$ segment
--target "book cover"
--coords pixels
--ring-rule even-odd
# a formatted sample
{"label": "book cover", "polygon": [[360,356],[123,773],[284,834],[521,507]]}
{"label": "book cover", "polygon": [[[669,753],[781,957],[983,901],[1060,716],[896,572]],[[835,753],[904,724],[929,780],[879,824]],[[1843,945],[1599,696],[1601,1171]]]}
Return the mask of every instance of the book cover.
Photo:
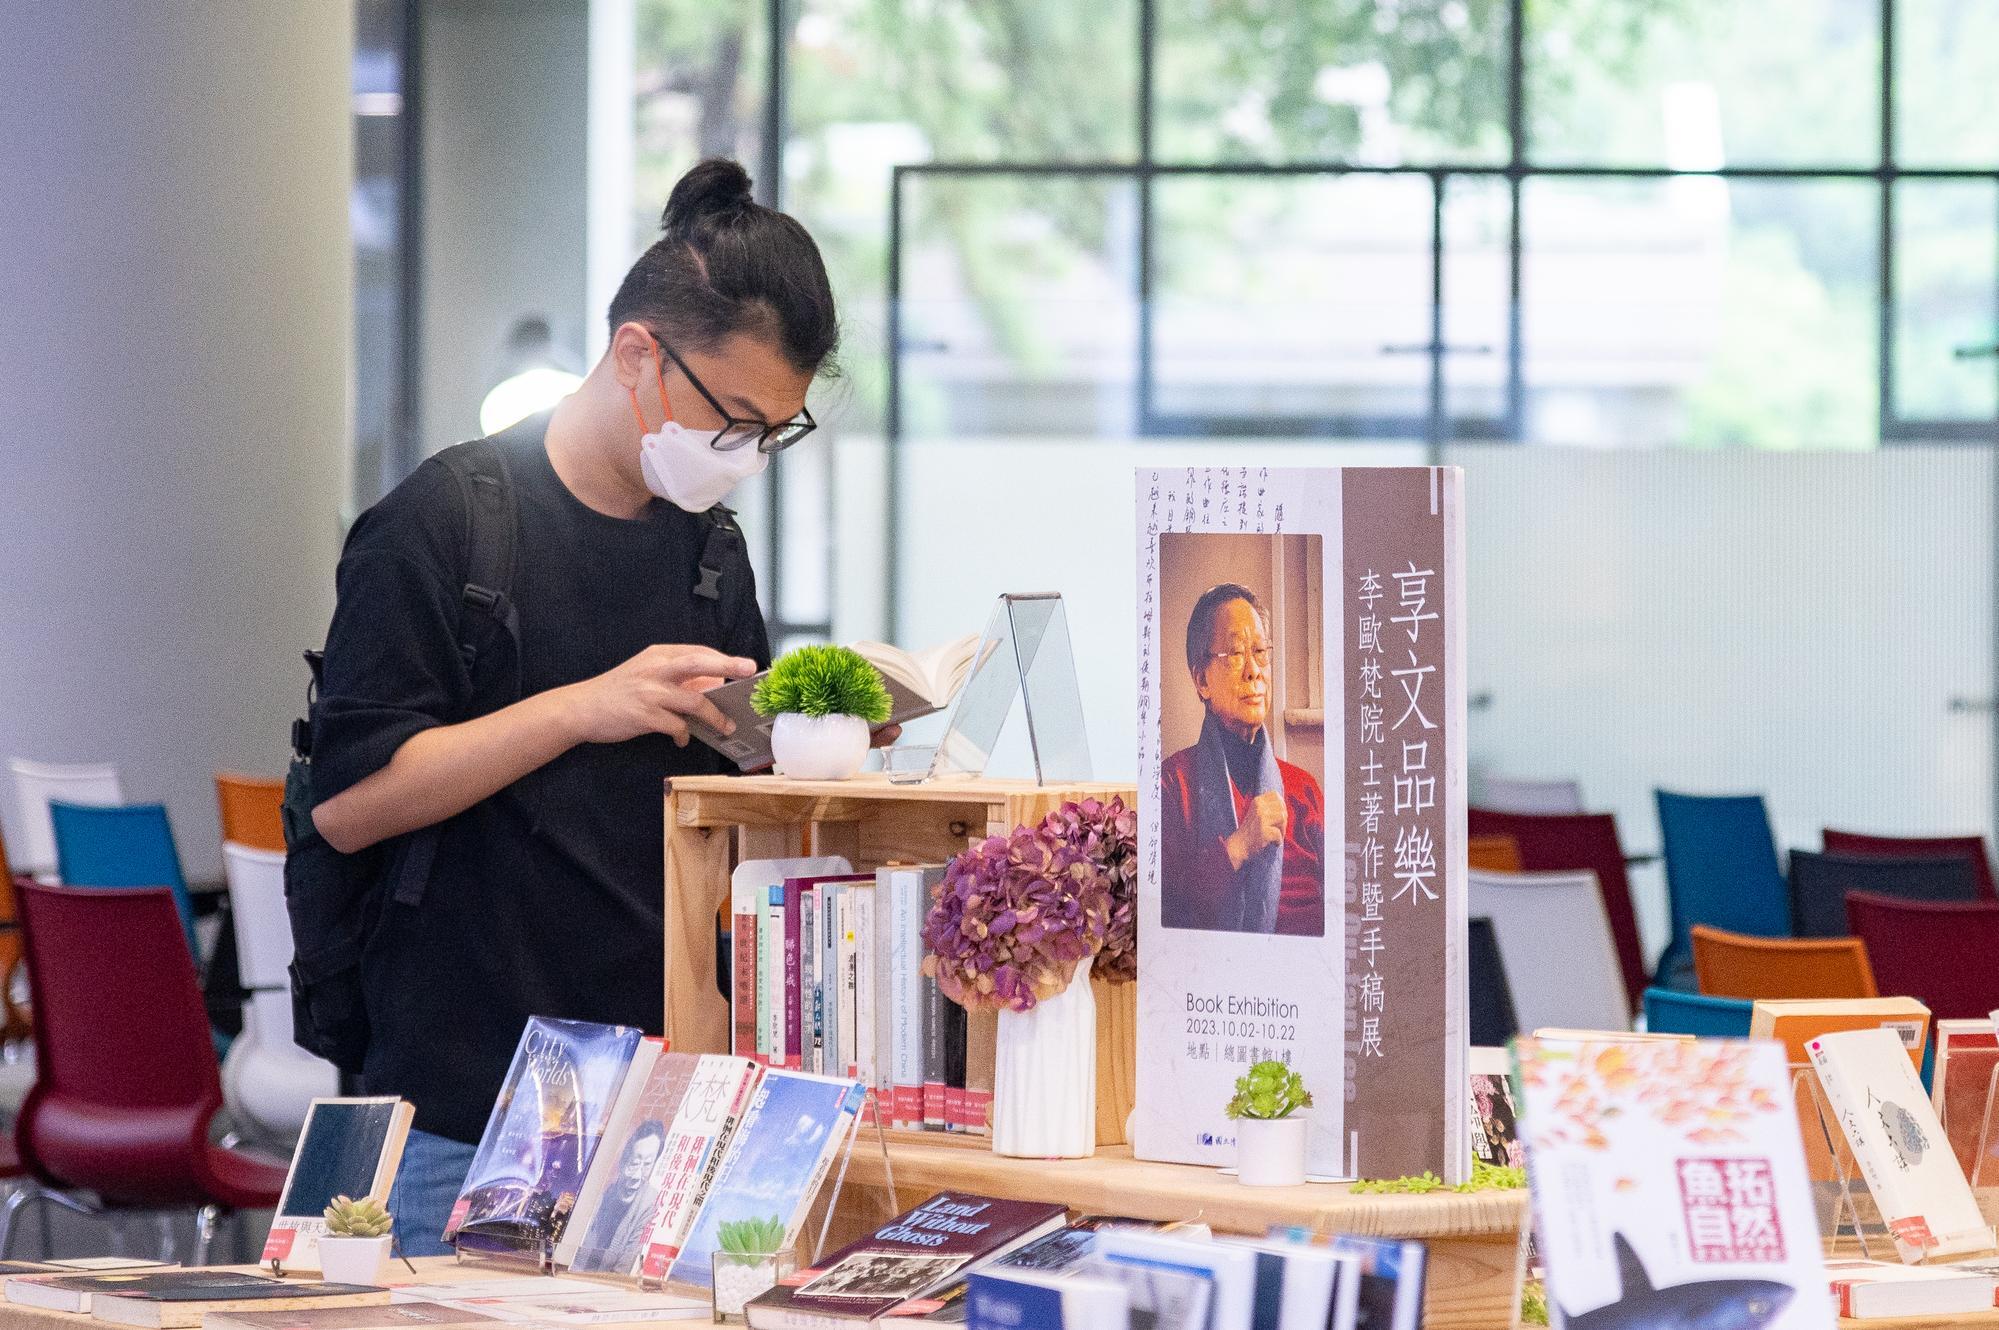
{"label": "book cover", "polygon": [[1471,1051],[1471,1085],[1470,1089],[1472,1146],[1473,1157],[1496,1167],[1524,1167],[1524,1151],[1518,1139],[1517,1114],[1510,1078],[1510,1056],[1505,1049],[1473,1047]]}
{"label": "book cover", "polygon": [[872,882],[855,884],[848,892],[851,907],[850,934],[854,955],[855,1020],[855,1065],[852,1075],[866,1087],[871,1099],[881,1081],[877,1045],[875,919],[878,898]]}
{"label": "book cover", "polygon": [[669,1137],[679,1121],[679,1113],[704,1059],[698,1054],[665,1052],[663,1041],[646,1040],[640,1051],[653,1050],[650,1064],[641,1070],[637,1057],[627,1077],[627,1090],[600,1144],[577,1209],[557,1255],[558,1263],[578,1272],[630,1274],[639,1268],[660,1200],[674,1163],[669,1154]]}
{"label": "book cover", "polygon": [[337,1196],[387,1202],[413,1117],[414,1107],[393,1096],[357,1098],[314,1098],[309,1106],[260,1260],[293,1270],[319,1268],[318,1241],[328,1231],[324,1212]]}
{"label": "book cover", "polygon": [[[971,1265],[966,1272],[992,1270],[1030,1270],[1047,1275],[1078,1269],[1093,1256],[1096,1233],[1113,1226],[1159,1231],[1174,1228],[1172,1224],[1101,1215],[1080,1217],[1063,1226],[1021,1242]],[[926,1294],[926,1304],[938,1304],[920,1318],[924,1324],[954,1324],[965,1322],[965,1281],[961,1278]]]}
{"label": "book cover", "polygon": [[277,1311],[250,1311],[206,1314],[201,1330],[406,1330],[422,1330],[426,1327],[490,1325],[499,1319],[478,1310],[421,1302],[358,1307],[312,1308]]}
{"label": "book cover", "polygon": [[1067,1210],[1059,1204],[1006,1201],[968,1193],[946,1192],[935,1196],[837,1252],[820,1265],[798,1271],[752,1302],[747,1312],[750,1326],[784,1330],[827,1316],[863,1322],[893,1312],[898,1316],[931,1313],[945,1304],[928,1296],[953,1282],[966,1266],[1061,1227]]}
{"label": "book cover", "polygon": [[1105,1265],[1198,1272],[1211,1286],[1209,1330],[1253,1330],[1257,1300],[1257,1253],[1245,1247],[1170,1233],[1157,1233],[1111,1228],[1099,1233],[1094,1256]]}
{"label": "book cover", "polygon": [[684,1243],[669,1269],[668,1278],[675,1283],[707,1290],[712,1284],[711,1263],[722,1223],[752,1218],[780,1220],[787,1244],[793,1242],[831,1162],[845,1144],[861,1106],[862,1088],[854,1082],[774,1069],[765,1074],[731,1140]]}
{"label": "book cover", "polygon": [[1896,1032],[1884,1028],[1831,1033],[1813,1038],[1805,1045],[1830,1105],[1903,1262],[1913,1263],[1933,1256],[1989,1251],[1994,1245],[1994,1230],[1984,1220]]}
{"label": "book cover", "polygon": [[[1999,1039],[1990,1020],[1941,1020],[1936,1023],[1936,1048],[1932,1079],[1932,1104],[1958,1164],[1974,1188],[1992,1185],[1999,1172],[1999,1159],[1987,1159],[1981,1174],[1978,1150],[1994,1088],[1994,1072],[1999,1069]],[[1995,1139],[1987,1149],[1999,1147],[1999,1127],[1995,1127]]]}
{"label": "book cover", "polygon": [[641,1032],[633,1028],[538,1017],[530,1017],[446,1228],[444,1239],[491,1252],[552,1250],[559,1243]]}
{"label": "book cover", "polygon": [[807,887],[800,893],[799,914],[800,939],[799,957],[800,1016],[802,1069],[814,1074],[824,1074],[823,1051],[822,1005],[819,998],[819,896],[822,888]]}
{"label": "book cover", "polygon": [[944,998],[933,980],[932,986],[941,1002],[942,1047],[944,1070],[944,1123],[946,1131],[965,1132],[972,1126],[967,1117],[967,1014],[964,1008]]}
{"label": "book cover", "polygon": [[840,989],[839,1023],[842,1065],[834,1074],[842,1074],[851,1079],[859,1079],[857,1023],[857,965],[855,929],[856,905],[853,892],[842,885],[837,898],[836,968]]}
{"label": "book cover", "polygon": [[803,1070],[802,953],[802,897],[809,883],[800,879],[789,879],[784,885],[778,903],[781,921],[781,973],[783,992],[784,1066],[794,1070]]}
{"label": "book cover", "polygon": [[1153,1330],[1212,1330],[1215,1283],[1207,1269],[1175,1262],[1094,1259],[1080,1272],[1118,1284],[1125,1289],[1131,1326],[1149,1326]]}
{"label": "book cover", "polygon": [[[1331,1242],[1333,1252],[1355,1258],[1355,1290],[1352,1300],[1355,1330],[1420,1330],[1427,1271],[1427,1250],[1421,1242],[1343,1234]],[[1614,1319],[1603,1323],[1607,1330],[1613,1327],[1641,1327],[1645,1321],[1625,1322]],[[1572,1324],[1572,1330],[1586,1330],[1581,1324]],[[1551,1324],[1556,1314],[1551,1305]]]}
{"label": "book cover", "polygon": [[702,1054],[672,1121],[656,1170],[652,1217],[647,1227],[640,1259],[625,1272],[658,1280],[665,1277],[714,1179],[730,1141],[742,1121],[762,1072],[752,1059]]}
{"label": "book cover", "polygon": [[997,1050],[997,1014],[989,1011],[966,1012],[966,1065],[965,1120],[967,1133],[984,1136],[991,1135],[991,1120]]}
{"label": "book cover", "polygon": [[975,1330],[1020,1330],[1028,1326],[1040,1330],[1086,1330],[1130,1324],[1130,1292],[1116,1281],[1076,1274],[1050,1275],[1035,1271],[997,1270],[971,1274],[968,1292],[968,1323]]}
{"label": "book cover", "polygon": [[446,1300],[473,1302],[501,1298],[540,1298],[585,1294],[600,1289],[604,1285],[587,1280],[530,1274],[517,1274],[479,1280],[455,1280],[439,1283],[404,1283],[391,1285],[392,1304],[440,1304]]}
{"label": "book cover", "polygon": [[[1431,1171],[1453,1184],[1470,1176],[1467,985],[1464,502],[1458,467],[1318,469],[1202,468],[1138,471],[1139,927],[1147,953],[1138,988],[1138,1082],[1132,1146],[1138,1159],[1209,1165],[1231,1164],[1236,1132],[1223,1112],[1235,1079],[1256,1061],[1288,1061],[1316,1094],[1308,1135],[1308,1170],[1318,1175],[1390,1177]],[[1340,1038],[1324,1039],[1315,1014],[1342,1012]]]}
{"label": "book cover", "polygon": [[359,1285],[293,1281],[217,1270],[173,1270],[150,1274],[79,1277],[90,1282],[70,1286],[91,1293],[90,1314],[99,1321],[168,1330],[201,1325],[204,1314],[274,1306],[352,1307],[389,1304],[389,1290]]}
{"label": "book cover", "polygon": [[760,1023],[758,1003],[758,937],[760,920],[768,887],[789,877],[847,873],[851,868],[847,860],[838,856],[743,860],[731,871],[731,954],[730,958],[731,1052],[738,1057],[758,1057]]}
{"label": "book cover", "polygon": [[445,1306],[484,1313],[497,1321],[538,1326],[627,1324],[659,1321],[708,1320],[713,1312],[707,1300],[653,1291],[595,1288],[587,1292],[538,1296],[446,1301]]}
{"label": "book cover", "polygon": [[1922,1065],[1930,1023],[1929,1009],[1911,997],[1888,997],[1865,999],[1808,999],[1758,1000],[1752,1006],[1751,1039],[1772,1039],[1784,1045],[1786,1060],[1794,1066],[1808,1063],[1807,1043],[1818,1035],[1851,1030],[1886,1028],[1895,1032],[1916,1069]]}
{"label": "book cover", "polygon": [[826,883],[819,888],[819,907],[821,918],[819,932],[821,952],[818,970],[819,999],[822,1004],[822,1028],[824,1044],[820,1074],[839,1076],[847,1074],[844,1050],[841,1046],[840,1016],[841,972],[839,964],[839,899],[844,890],[842,883]]}
{"label": "book cover", "polygon": [[1782,1048],[1767,1041],[1577,1043],[1519,1039],[1514,1045],[1527,1169],[1552,1325],[1576,1327],[1663,1324],[1726,1324],[1768,1330],[1832,1330],[1818,1233]]}
{"label": "book cover", "polygon": [[778,883],[767,887],[758,922],[758,1005],[761,1023],[759,1042],[760,1060],[770,1067],[784,1067],[785,1013],[783,995],[783,914],[784,884]]}
{"label": "book cover", "polygon": [[880,869],[876,885],[877,919],[877,1051],[887,1050],[887,1067],[878,1067],[878,1080],[893,1092],[889,1123],[901,1129],[922,1129],[925,1118],[925,1014],[922,929],[929,905],[929,887],[943,877],[942,865],[923,867],[896,866]]}
{"label": "book cover", "polygon": [[1840,1316],[1858,1319],[1963,1313],[1992,1310],[1999,1280],[1989,1275],[1949,1266],[1918,1267],[1857,1259],[1827,1261],[1826,1270]]}

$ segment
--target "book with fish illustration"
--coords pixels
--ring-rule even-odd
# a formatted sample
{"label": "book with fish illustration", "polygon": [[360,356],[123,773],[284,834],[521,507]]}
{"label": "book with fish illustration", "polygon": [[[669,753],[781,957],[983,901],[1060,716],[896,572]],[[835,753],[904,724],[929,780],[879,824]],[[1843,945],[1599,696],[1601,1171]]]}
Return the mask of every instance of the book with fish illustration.
{"label": "book with fish illustration", "polygon": [[1735,1330],[1831,1330],[1834,1324],[1786,1062],[1780,1045],[1758,1041],[1553,1042],[1523,1037],[1515,1042],[1520,1122],[1552,1326],[1559,1330],[1631,1330],[1664,1326],[1727,1326]]}
{"label": "book with fish illustration", "polygon": [[1911,1263],[1943,1255],[1989,1252],[1994,1246],[1994,1229],[1985,1220],[1927,1096],[1895,1033],[1878,1029],[1830,1033],[1811,1040],[1805,1045],[1824,1091],[1902,1261]]}

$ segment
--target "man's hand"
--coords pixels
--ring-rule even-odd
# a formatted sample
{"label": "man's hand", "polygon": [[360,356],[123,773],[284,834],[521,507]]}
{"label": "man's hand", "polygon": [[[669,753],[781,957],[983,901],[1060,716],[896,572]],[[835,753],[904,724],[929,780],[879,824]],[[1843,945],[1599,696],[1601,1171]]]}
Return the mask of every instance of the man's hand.
{"label": "man's hand", "polygon": [[756,673],[755,663],[745,658],[728,656],[707,647],[687,645],[654,645],[608,672],[563,689],[577,742],[616,743],[648,733],[665,733],[684,747],[689,737],[687,718],[694,718],[727,735],[735,728],[701,692],[727,680],[746,678]]}
{"label": "man's hand", "polygon": [[1257,795],[1250,803],[1238,828],[1223,841],[1233,867],[1239,870],[1251,857],[1270,846],[1281,846],[1288,826],[1288,811],[1283,793],[1271,791]]}

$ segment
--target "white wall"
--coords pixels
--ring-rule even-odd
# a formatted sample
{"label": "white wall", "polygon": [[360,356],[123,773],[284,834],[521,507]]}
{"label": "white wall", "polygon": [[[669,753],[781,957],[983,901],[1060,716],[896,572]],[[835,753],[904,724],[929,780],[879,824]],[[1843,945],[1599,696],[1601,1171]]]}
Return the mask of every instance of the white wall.
{"label": "white wall", "polygon": [[[225,5],[182,0],[115,6],[0,0],[0,85],[6,89],[6,130],[0,140],[0,664],[0,755],[119,762],[129,797],[168,801],[188,868],[199,877],[219,872],[213,770],[283,771],[290,719],[305,696],[301,650],[322,640],[330,608],[349,421],[352,277],[347,212],[351,176],[350,15],[345,4]],[[12,789],[0,802],[12,830]]]}
{"label": "white wall", "polygon": [[503,339],[518,318],[532,313],[549,318],[557,344],[581,356],[588,321],[604,312],[586,310],[589,0],[425,0],[422,10],[420,353],[420,437],[427,453],[476,436],[479,404],[501,374]]}
{"label": "white wall", "polygon": [[[1694,792],[1762,791],[1768,798],[1780,848],[1816,845],[1821,824],[1880,831],[1992,831],[1992,718],[1948,709],[1951,697],[1987,698],[1993,692],[1993,462],[1988,448],[1895,448],[1872,454],[1623,452],[1481,445],[1449,451],[1468,471],[1469,692],[1493,698],[1470,718],[1473,768],[1581,779],[1591,807],[1617,812],[1628,852],[1657,850],[1654,785]],[[1128,780],[1135,769],[1132,469],[1141,464],[1420,464],[1421,449],[1288,443],[958,439],[907,444],[902,521],[903,644],[916,648],[982,626],[993,596],[1004,590],[1061,590],[1068,603],[1096,773]],[[837,588],[841,639],[876,632],[882,549],[879,509],[847,502],[851,478],[878,473],[880,444],[841,439]],[[1663,883],[1656,868],[1633,874],[1647,933],[1663,944]],[[1028,770],[1017,742],[998,759],[1012,775]]]}

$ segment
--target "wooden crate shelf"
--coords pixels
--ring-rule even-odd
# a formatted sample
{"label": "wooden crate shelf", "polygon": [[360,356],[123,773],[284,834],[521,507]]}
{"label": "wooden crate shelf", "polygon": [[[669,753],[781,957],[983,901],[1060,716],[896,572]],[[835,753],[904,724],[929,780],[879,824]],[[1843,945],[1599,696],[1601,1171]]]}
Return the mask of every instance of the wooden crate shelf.
{"label": "wooden crate shelf", "polygon": [[[665,805],[665,1032],[675,1050],[723,1053],[729,1046],[729,1010],[715,983],[714,918],[729,899],[729,873],[742,859],[841,854],[860,872],[892,863],[938,862],[952,857],[977,840],[1037,821],[1065,801],[1118,795],[1135,804],[1135,786],[1105,782],[1042,787],[1031,782],[956,777],[911,785],[892,784],[881,774],[864,774],[843,782],[798,781],[776,776],[673,778],[667,782]],[[1135,986],[1098,985],[1099,1045],[1098,1142],[1122,1144],[1135,1088]]]}

